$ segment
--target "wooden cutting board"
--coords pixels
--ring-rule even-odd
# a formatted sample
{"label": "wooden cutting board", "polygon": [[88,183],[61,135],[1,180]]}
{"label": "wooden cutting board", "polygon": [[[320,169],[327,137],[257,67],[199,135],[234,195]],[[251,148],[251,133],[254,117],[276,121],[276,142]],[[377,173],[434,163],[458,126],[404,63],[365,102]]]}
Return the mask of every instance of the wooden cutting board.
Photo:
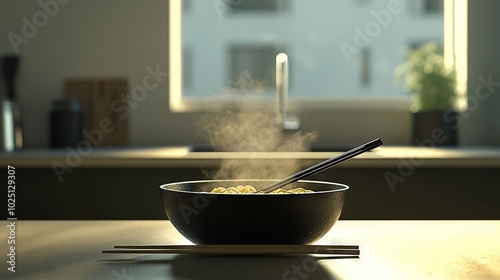
{"label": "wooden cutting board", "polygon": [[64,94],[66,98],[78,98],[82,104],[83,116],[84,138],[89,141],[95,146],[121,146],[128,145],[128,136],[129,132],[128,121],[128,116],[117,110],[117,105],[122,106],[126,106],[123,100],[126,100],[128,93],[128,87],[126,79],[69,79],[65,81]]}

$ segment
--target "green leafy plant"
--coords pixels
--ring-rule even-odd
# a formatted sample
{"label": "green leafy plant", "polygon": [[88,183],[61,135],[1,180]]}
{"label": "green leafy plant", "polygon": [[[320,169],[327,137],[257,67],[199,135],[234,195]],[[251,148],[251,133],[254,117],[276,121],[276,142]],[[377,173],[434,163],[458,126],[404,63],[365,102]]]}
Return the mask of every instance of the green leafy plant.
{"label": "green leafy plant", "polygon": [[397,67],[394,72],[396,80],[412,93],[414,98],[411,109],[413,111],[442,111],[453,110],[456,97],[455,84],[456,86],[456,73],[454,68],[446,67],[444,62],[443,51],[440,45],[435,42],[428,42],[415,49],[408,52],[406,61]]}

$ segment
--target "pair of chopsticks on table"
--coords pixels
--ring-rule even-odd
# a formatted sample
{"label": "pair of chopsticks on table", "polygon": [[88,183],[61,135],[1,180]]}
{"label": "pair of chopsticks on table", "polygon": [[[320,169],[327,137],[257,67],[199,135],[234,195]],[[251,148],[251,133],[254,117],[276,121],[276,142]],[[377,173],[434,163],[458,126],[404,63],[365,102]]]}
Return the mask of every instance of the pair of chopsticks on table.
{"label": "pair of chopsticks on table", "polygon": [[316,254],[341,255],[358,256],[360,253],[359,246],[355,245],[118,245],[111,249],[103,250],[102,253],[111,254],[205,254],[222,255],[226,254],[231,255],[244,255],[267,254]]}

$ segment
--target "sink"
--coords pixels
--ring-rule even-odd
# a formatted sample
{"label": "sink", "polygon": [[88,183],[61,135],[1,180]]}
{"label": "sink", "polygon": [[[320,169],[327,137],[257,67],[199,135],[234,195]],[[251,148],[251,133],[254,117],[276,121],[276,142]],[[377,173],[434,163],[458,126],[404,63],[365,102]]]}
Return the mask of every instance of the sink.
{"label": "sink", "polygon": [[[353,147],[341,146],[317,145],[314,145],[308,150],[311,152],[344,152],[348,150]],[[241,151],[223,151],[215,148],[215,147],[208,145],[195,145],[189,147],[190,152],[243,152]],[[250,152],[248,151],[242,151],[245,152]]]}

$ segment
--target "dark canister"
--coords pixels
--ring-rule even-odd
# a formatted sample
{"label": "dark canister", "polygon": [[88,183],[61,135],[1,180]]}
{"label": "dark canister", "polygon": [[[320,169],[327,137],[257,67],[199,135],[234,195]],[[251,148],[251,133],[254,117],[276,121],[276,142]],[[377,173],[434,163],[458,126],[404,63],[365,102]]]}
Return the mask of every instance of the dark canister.
{"label": "dark canister", "polygon": [[77,99],[58,99],[53,101],[53,108],[50,114],[50,125],[51,147],[67,147],[65,146],[76,147],[82,140],[83,118],[81,102]]}

